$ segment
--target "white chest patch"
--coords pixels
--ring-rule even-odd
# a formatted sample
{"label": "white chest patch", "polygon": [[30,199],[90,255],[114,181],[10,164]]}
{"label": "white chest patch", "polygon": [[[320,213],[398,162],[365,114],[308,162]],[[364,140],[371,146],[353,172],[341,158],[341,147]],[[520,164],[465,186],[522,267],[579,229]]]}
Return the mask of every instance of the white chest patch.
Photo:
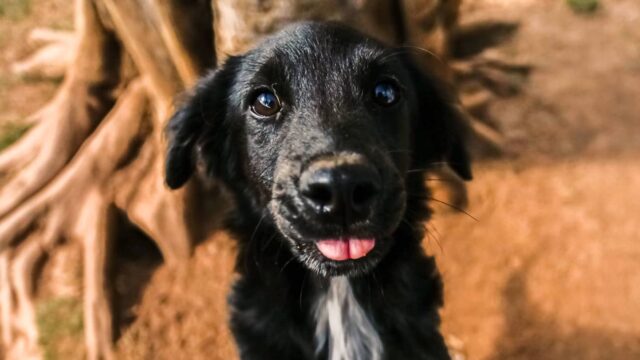
{"label": "white chest patch", "polygon": [[380,360],[383,352],[382,342],[372,323],[355,297],[349,281],[346,277],[336,277],[331,279],[327,293],[319,298],[315,310],[316,328],[315,333],[316,353],[321,352],[325,345],[328,345],[328,360]]}

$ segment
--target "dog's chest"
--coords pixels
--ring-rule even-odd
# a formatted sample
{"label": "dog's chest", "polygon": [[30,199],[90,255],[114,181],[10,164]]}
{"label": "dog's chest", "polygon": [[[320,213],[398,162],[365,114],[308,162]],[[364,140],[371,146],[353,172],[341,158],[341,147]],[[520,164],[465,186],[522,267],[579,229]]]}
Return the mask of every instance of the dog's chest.
{"label": "dog's chest", "polygon": [[328,350],[328,360],[381,360],[383,349],[381,340],[377,331],[367,314],[355,297],[351,286],[347,277],[335,277],[330,280],[330,284],[326,294],[321,295],[316,304],[315,313],[316,326],[315,337],[316,353],[320,353],[326,346]]}

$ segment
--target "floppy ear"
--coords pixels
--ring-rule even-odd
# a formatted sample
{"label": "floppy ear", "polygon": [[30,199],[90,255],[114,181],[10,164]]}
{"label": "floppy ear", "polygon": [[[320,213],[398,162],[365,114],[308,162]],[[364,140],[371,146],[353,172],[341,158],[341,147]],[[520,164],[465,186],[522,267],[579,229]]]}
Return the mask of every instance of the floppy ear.
{"label": "floppy ear", "polygon": [[[168,186],[173,189],[181,187],[191,176],[195,169],[201,145],[205,141],[209,147],[216,148],[215,142],[225,141],[225,120],[228,108],[227,104],[229,92],[239,64],[239,58],[233,56],[223,65],[200,80],[194,91],[184,104],[179,108],[169,121],[166,130],[168,145],[165,168],[165,179]],[[219,157],[224,155],[214,152],[207,154],[207,166],[211,167],[211,162],[216,163],[218,159],[209,157]]]}
{"label": "floppy ear", "polygon": [[442,80],[438,80],[435,76],[419,69],[411,60],[407,59],[407,67],[414,82],[415,93],[414,126],[413,138],[414,166],[418,168],[426,168],[445,161],[459,177],[465,180],[472,180],[471,161],[467,147],[467,141],[470,130],[468,119],[458,101],[454,90],[448,87]]}

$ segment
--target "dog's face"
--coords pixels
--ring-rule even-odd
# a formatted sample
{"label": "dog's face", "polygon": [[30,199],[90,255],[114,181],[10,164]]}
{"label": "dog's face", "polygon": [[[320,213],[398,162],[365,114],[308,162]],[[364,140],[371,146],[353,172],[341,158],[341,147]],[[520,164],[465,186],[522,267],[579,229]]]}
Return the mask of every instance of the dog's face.
{"label": "dog's face", "polygon": [[403,52],[389,48],[341,25],[307,23],[288,28],[272,37],[247,54],[233,58],[201,82],[191,99],[171,120],[169,126],[170,144],[167,162],[167,183],[173,188],[181,186],[189,178],[197,159],[201,159],[212,176],[220,178],[250,203],[265,221],[274,225],[302,263],[323,275],[354,275],[368,271],[381,259],[393,244],[392,235],[403,218],[408,195],[405,186],[408,173],[446,160],[464,178],[470,178],[469,164],[462,144],[460,120],[450,101],[429,77],[417,70]]}

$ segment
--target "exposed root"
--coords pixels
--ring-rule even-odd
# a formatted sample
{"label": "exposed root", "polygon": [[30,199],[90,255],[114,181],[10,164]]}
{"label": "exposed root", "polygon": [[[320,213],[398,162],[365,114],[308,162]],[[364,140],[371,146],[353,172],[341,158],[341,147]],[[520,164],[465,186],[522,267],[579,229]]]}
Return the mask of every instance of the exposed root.
{"label": "exposed root", "polygon": [[29,42],[34,44],[39,43],[44,45],[27,58],[12,65],[11,69],[14,74],[22,76],[49,78],[62,78],[73,59],[77,44],[77,37],[74,32],[56,30],[45,28],[37,28],[32,30],[29,36]]}
{"label": "exposed root", "polygon": [[[163,169],[162,157],[157,154],[141,154],[141,162],[132,165],[127,171],[120,174],[114,179],[113,188],[116,193],[116,205],[126,213],[130,221],[154,240],[167,263],[171,264],[188,258],[191,253],[193,241],[201,235],[196,230],[208,224],[192,224],[187,219],[202,219],[202,214],[190,214],[186,211],[195,211],[187,205],[195,203],[193,186],[174,192],[167,189],[161,176],[157,176]],[[222,209],[218,208],[206,215],[215,215]],[[139,179],[134,183],[130,183],[132,178]],[[210,219],[207,223],[214,223]],[[148,162],[148,158],[152,159]]]}
{"label": "exposed root", "polygon": [[56,42],[70,42],[77,38],[75,32],[67,30],[58,30],[50,28],[35,28],[29,33],[28,41],[33,44],[44,44]]}
{"label": "exposed root", "polygon": [[[74,97],[75,93],[72,94],[72,85],[68,80],[62,86],[53,99],[47,104],[36,112],[25,119],[23,123],[27,125],[35,125],[15,143],[0,153],[0,176],[5,176],[9,173],[27,166],[32,160],[38,156],[44,143],[50,138],[54,127],[64,125],[69,126],[75,122],[71,119],[65,119],[63,115],[72,115],[67,113],[72,105],[71,102],[81,100]],[[75,137],[81,137],[80,134]]]}
{"label": "exposed root", "polygon": [[43,257],[45,253],[42,246],[36,238],[32,237],[17,251],[17,255],[12,260],[10,282],[12,286],[15,298],[15,305],[12,324],[16,336],[24,345],[21,350],[29,354],[36,354],[40,351],[37,346],[38,342],[38,332],[34,299],[33,288],[34,277],[36,273],[34,269],[36,262]]}
{"label": "exposed root", "polygon": [[138,132],[143,130],[143,125],[141,120],[146,109],[146,94],[141,83],[137,81],[130,85],[114,109],[87,141],[74,160],[47,186],[4,217],[0,220],[0,251],[36,220],[38,215],[44,212],[52,202],[57,201],[71,189],[77,194],[84,184],[89,184],[99,179],[100,175],[105,177],[117,166],[117,162],[125,155],[131,142],[135,141]]}
{"label": "exposed root", "polygon": [[[57,241],[60,237],[59,228],[61,216],[52,216],[49,223],[42,233],[34,233],[19,247],[11,252],[7,251],[3,252],[0,264],[2,281],[2,317],[3,339],[6,343],[10,342],[15,345],[10,348],[10,358],[22,359],[27,358],[40,358],[41,354],[38,345],[39,332],[37,326],[35,303],[35,285],[38,272],[36,268],[47,252]],[[11,253],[15,254],[12,258],[6,257]]]}
{"label": "exposed root", "polygon": [[503,43],[511,38],[517,32],[519,25],[517,22],[502,21],[493,21],[489,20],[464,24],[456,26],[450,34],[449,44],[452,56],[458,59],[470,58],[479,54],[487,48],[491,48]]}
{"label": "exposed root", "polygon": [[449,64],[455,81],[460,89],[462,103],[466,110],[471,116],[470,121],[473,131],[471,142],[474,154],[481,157],[502,155],[508,152],[503,137],[488,111],[489,104],[497,97],[504,97],[518,95],[531,70],[531,66],[507,58],[493,48],[510,39],[516,32],[518,28],[518,23],[498,21],[485,21],[455,27],[451,34],[450,43],[452,58]]}
{"label": "exposed root", "polygon": [[473,135],[470,140],[471,146],[475,151],[474,153],[479,156],[490,157],[506,154],[508,151],[505,146],[505,141],[503,136],[496,130],[486,124],[486,123],[472,116],[471,124],[473,131]]}
{"label": "exposed root", "polygon": [[12,320],[13,306],[13,297],[11,289],[10,270],[10,265],[11,249],[7,249],[3,251],[0,251],[0,321],[2,333],[2,338],[3,344],[12,344],[13,342]]}
{"label": "exposed root", "polygon": [[[5,161],[6,165],[20,166],[21,170],[0,189],[0,197],[2,201],[0,205],[0,219],[48,183],[69,161],[93,129],[98,120],[95,115],[101,116],[108,104],[98,104],[98,109],[93,108],[97,99],[92,99],[89,88],[76,84],[72,79],[65,83],[54,102],[57,106],[48,108],[47,114],[52,116],[44,123],[37,125],[43,127],[43,131],[37,131],[24,142],[18,143],[16,152],[8,153],[12,157]],[[29,164],[17,164],[16,159],[19,151],[26,151],[25,143],[38,142],[39,151]]]}
{"label": "exposed root", "polygon": [[486,89],[482,89],[478,91],[462,94],[461,99],[462,104],[469,116],[472,133],[470,144],[473,149],[474,155],[481,157],[488,157],[502,155],[508,152],[505,145],[505,140],[498,129],[498,125],[488,112],[488,108],[491,102],[496,96]]}
{"label": "exposed root", "polygon": [[75,231],[83,239],[84,259],[92,259],[84,262],[84,297],[85,341],[87,349],[87,359],[92,360],[104,359],[108,360],[113,358],[113,318],[111,308],[108,301],[111,297],[110,286],[107,281],[108,267],[114,241],[114,208],[97,189],[93,189],[88,196],[81,212],[81,218]]}
{"label": "exposed root", "polygon": [[478,57],[463,61],[453,61],[451,65],[454,72],[454,76],[461,90],[461,101],[465,109],[471,116],[470,121],[473,131],[471,145],[473,152],[479,156],[498,156],[508,152],[505,146],[505,141],[488,110],[490,103],[497,97],[513,96],[519,93],[532,68],[526,64],[516,63],[502,58],[494,52],[487,51]]}
{"label": "exposed root", "polygon": [[509,22],[497,22],[487,21],[457,27],[452,33],[450,45],[453,59],[450,64],[457,82],[463,86],[470,82],[475,82],[501,96],[508,96],[517,94],[524,81],[531,71],[531,65],[515,61],[506,57],[499,52],[495,48],[510,39],[518,29],[518,24]]}
{"label": "exposed root", "polygon": [[468,113],[474,116],[479,116],[479,114],[485,114],[489,105],[494,97],[492,93],[486,90],[477,91],[477,92],[462,94],[460,100],[463,107]]}
{"label": "exposed root", "polygon": [[[20,169],[14,177],[9,179],[0,190],[0,220],[42,188],[61,171],[113,104],[114,91],[120,80],[120,46],[113,33],[108,32],[98,19],[99,15],[94,3],[86,0],[77,0],[76,5],[76,26],[78,30],[77,51],[69,51],[73,56],[73,61],[67,70],[65,81],[52,103],[38,117],[47,118],[37,126],[45,127],[41,132],[34,132],[7,154],[6,160],[0,160],[0,172],[5,172],[11,167]],[[25,157],[31,162],[21,162],[20,156],[28,150],[26,144],[39,141],[37,155]],[[58,34],[58,38],[65,37]]]}
{"label": "exposed root", "polygon": [[495,53],[488,52],[487,56],[482,56],[468,60],[462,61],[453,61],[451,64],[456,81],[464,87],[466,83],[476,83],[490,90],[499,96],[510,96],[518,94],[524,82],[527,78],[531,70],[530,66],[498,57]]}
{"label": "exposed root", "polygon": [[[133,147],[139,146],[136,139],[144,138],[147,131],[144,120],[147,107],[147,95],[141,81],[134,81],[128,87],[112,111],[78,151],[77,155],[54,180],[0,220],[0,295],[2,299],[3,340],[11,352],[12,358],[38,357],[38,331],[35,318],[34,289],[35,266],[42,257],[55,246],[61,237],[87,242],[85,251],[90,253],[85,264],[85,294],[88,302],[85,306],[86,322],[89,327],[87,333],[88,350],[93,359],[110,358],[111,334],[111,314],[108,310],[106,288],[106,246],[112,226],[106,209],[113,209],[111,196],[99,189],[131,153]],[[44,232],[32,232],[32,229],[42,228],[44,224]],[[77,209],[80,200],[84,206]],[[22,238],[28,229],[29,236]],[[106,244],[101,247],[96,244]]]}
{"label": "exposed root", "polygon": [[15,143],[4,151],[0,153],[0,177],[5,176],[9,173],[18,169],[20,165],[25,165],[31,161],[36,156],[40,149],[42,142],[43,135],[46,131],[46,126],[35,126],[24,135]]}

